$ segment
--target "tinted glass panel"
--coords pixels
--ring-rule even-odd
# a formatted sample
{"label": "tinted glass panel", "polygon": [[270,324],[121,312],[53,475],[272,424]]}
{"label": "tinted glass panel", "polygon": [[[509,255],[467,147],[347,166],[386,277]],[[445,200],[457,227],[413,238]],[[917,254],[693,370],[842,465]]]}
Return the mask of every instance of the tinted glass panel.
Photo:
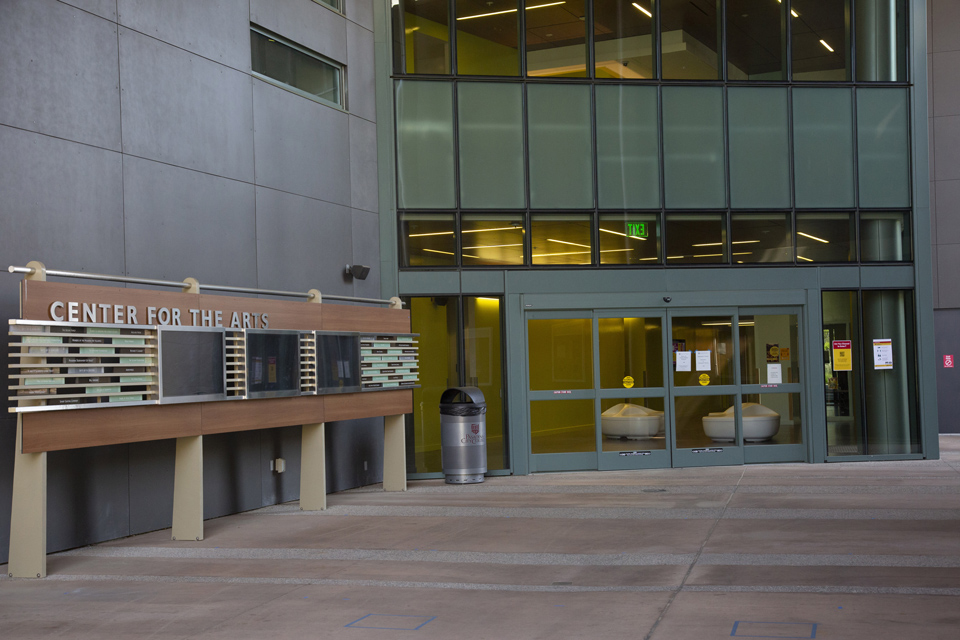
{"label": "tinted glass panel", "polygon": [[720,78],[718,48],[719,20],[716,0],[660,0],[661,16],[661,39],[662,77],[666,79],[692,79],[715,80]]}
{"label": "tinted glass panel", "polygon": [[860,213],[860,241],[861,261],[908,261],[912,259],[911,248],[910,215],[904,212],[864,212]]}
{"label": "tinted glass panel", "polygon": [[674,386],[698,386],[735,384],[734,375],[734,361],[735,355],[733,345],[732,318],[728,316],[717,316],[713,317],[676,317],[672,319],[672,337]]}
{"label": "tinted glass panel", "polygon": [[455,222],[453,214],[437,214],[403,213],[400,219],[400,245],[402,266],[439,266],[456,264]]}
{"label": "tinted glass panel", "polygon": [[554,453],[588,452],[596,450],[596,430],[593,400],[549,400],[530,402],[531,452],[535,454]]}
{"label": "tinted glass panel", "polygon": [[541,0],[525,0],[527,74],[531,76],[586,77],[587,61],[585,6],[584,0],[567,0],[563,2],[553,2]]}
{"label": "tinted glass panel", "polygon": [[461,206],[465,208],[523,208],[525,204],[524,175],[524,160],[521,86],[517,84],[483,83],[460,83],[458,87],[460,182]]}
{"label": "tinted glass panel", "polygon": [[529,128],[528,132],[529,144],[530,201],[533,208],[592,208],[594,203],[593,192],[592,139],[590,86],[539,85],[527,86]]}
{"label": "tinted glass panel", "polygon": [[652,318],[633,317],[629,318],[599,318],[599,358],[601,387],[607,389],[660,387],[664,385],[662,366],[662,320],[657,317]]}
{"label": "tinted glass panel", "polygon": [[658,208],[660,204],[659,144],[657,117],[657,90],[653,87],[614,85],[601,85],[596,87],[596,115],[598,194],[599,208]]}
{"label": "tinted glass panel", "polygon": [[742,416],[742,426],[745,445],[802,444],[801,400],[800,394],[774,393],[743,395]]}
{"label": "tinted glass panel", "polygon": [[647,265],[656,264],[659,260],[660,234],[659,215],[650,213],[623,213],[621,214],[600,214],[598,238],[601,264],[634,264]]}
{"label": "tinted glass panel", "polygon": [[449,37],[449,12],[447,0],[402,0],[404,9],[405,53],[407,73],[429,74],[447,74],[451,72]]}
{"label": "tinted glass panel", "polygon": [[725,263],[727,259],[725,218],[724,214],[680,214],[668,213],[666,217],[666,259],[668,265],[706,263]]}
{"label": "tinted glass panel", "polygon": [[252,71],[263,75],[313,96],[338,105],[342,103],[342,96],[340,86],[340,68],[283,43],[273,37],[251,30]]}
{"label": "tinted glass panel", "polygon": [[654,31],[653,0],[642,0],[632,3],[621,0],[594,0],[595,73],[597,78],[649,79],[654,77],[653,36]]}
{"label": "tinted glass panel", "polygon": [[676,447],[681,448],[731,446],[735,445],[736,431],[736,422],[733,408],[737,396],[699,396],[675,398]]}
{"label": "tinted glass panel", "polygon": [[906,0],[856,0],[857,81],[906,81],[906,52],[907,48],[906,25]]}
{"label": "tinted glass panel", "polygon": [[600,400],[601,410],[602,451],[609,452],[647,450],[662,450],[666,449],[664,414],[664,398],[605,398]]}
{"label": "tinted glass panel", "polygon": [[664,160],[666,206],[670,208],[720,208],[726,205],[725,190],[722,89],[715,87],[664,87],[662,91],[663,100]]}
{"label": "tinted glass panel", "polygon": [[592,264],[591,215],[551,214],[533,214],[531,224],[531,241],[532,261],[533,265],[579,265]]}
{"label": "tinted glass panel", "polygon": [[451,83],[404,80],[397,83],[396,107],[397,129],[397,181],[399,208],[451,208],[455,206],[454,179],[453,93]]}
{"label": "tinted glass panel", "polygon": [[456,0],[457,58],[458,75],[473,75],[515,76],[520,74],[520,56],[518,48],[519,13],[517,0]]}
{"label": "tinted glass panel", "polygon": [[889,207],[908,206],[910,202],[910,156],[907,107],[908,89],[890,88],[872,88],[857,90],[858,171],[860,207]]}
{"label": "tinted glass panel", "polygon": [[792,16],[790,21],[792,32],[792,67],[794,80],[825,81],[844,81],[850,79],[849,48],[849,0],[792,0]]}
{"label": "tinted glass panel", "polygon": [[726,0],[728,76],[729,80],[782,80],[786,78],[785,4],[767,0]]}
{"label": "tinted glass panel", "polygon": [[731,224],[731,236],[732,259],[735,264],[770,263],[789,263],[793,261],[793,251],[790,213],[733,213]]}
{"label": "tinted glass panel", "polygon": [[850,213],[798,213],[796,223],[797,236],[796,240],[798,264],[813,262],[847,262],[856,260],[854,215]]}
{"label": "tinted glass panel", "polygon": [[493,215],[471,214],[462,214],[461,230],[462,261],[464,265],[522,265],[524,261],[524,223],[522,214]]}
{"label": "tinted glass panel", "polygon": [[503,414],[501,348],[501,299],[490,297],[464,297],[464,317],[465,381],[467,385],[480,388],[487,406],[486,419],[487,453],[487,469],[502,469],[507,467],[508,453]]}
{"label": "tinted glass panel", "polygon": [[864,446],[860,408],[861,396],[860,358],[861,354],[859,311],[856,291],[824,291],[822,295],[824,368],[825,372],[824,388],[826,407],[828,456],[864,454]]}
{"label": "tinted glass panel", "polygon": [[741,380],[742,384],[779,384],[800,383],[799,364],[800,357],[797,315],[793,314],[739,316],[739,335]]}
{"label": "tinted glass panel", "polygon": [[575,319],[533,319],[528,321],[528,344],[529,368],[530,390],[558,390],[593,389],[592,320],[584,318]]}
{"label": "tinted glass panel", "polygon": [[785,208],[790,206],[790,181],[787,89],[777,88],[756,88],[730,87],[728,93],[729,148],[731,205],[740,208],[755,208],[768,207]]}
{"label": "tinted glass panel", "polygon": [[853,113],[850,89],[825,89],[801,88],[793,91],[794,111],[794,159],[796,206],[806,208],[854,207]]}

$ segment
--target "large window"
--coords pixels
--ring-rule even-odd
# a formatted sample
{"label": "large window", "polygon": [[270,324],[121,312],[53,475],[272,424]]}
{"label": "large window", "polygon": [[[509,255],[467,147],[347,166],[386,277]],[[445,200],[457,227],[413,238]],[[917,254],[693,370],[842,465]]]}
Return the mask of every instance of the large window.
{"label": "large window", "polygon": [[338,106],[343,106],[342,78],[343,70],[341,66],[301,47],[281,39],[280,37],[258,28],[251,28],[251,61],[253,73],[261,77],[284,86],[300,94]]}

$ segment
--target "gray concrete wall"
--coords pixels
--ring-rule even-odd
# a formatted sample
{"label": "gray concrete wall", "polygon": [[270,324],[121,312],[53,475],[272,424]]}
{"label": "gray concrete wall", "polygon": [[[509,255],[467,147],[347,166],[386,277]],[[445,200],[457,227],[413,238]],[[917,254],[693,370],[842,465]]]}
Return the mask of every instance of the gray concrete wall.
{"label": "gray concrete wall", "polygon": [[930,149],[930,193],[932,220],[934,293],[938,379],[938,403],[941,433],[960,433],[960,422],[956,417],[960,408],[960,374],[943,366],[943,355],[949,354],[960,359],[960,244],[960,3],[955,0],[928,0],[928,78]]}
{"label": "gray concrete wall", "polygon": [[[311,0],[2,0],[0,12],[0,267],[40,260],[50,268],[179,280],[191,276],[208,283],[380,297],[372,0],[348,0],[345,17]],[[171,525],[174,449],[172,441],[163,441],[49,454],[48,550],[53,551]],[[292,427],[205,438],[205,516],[213,517],[299,497],[299,427]],[[332,108],[251,76],[249,27],[252,21],[346,66],[347,110]],[[328,424],[328,487],[337,490],[379,481],[382,457],[382,419]],[[15,423],[4,404],[0,418],[0,563],[7,558]],[[18,277],[0,275],[0,322],[18,315]],[[375,266],[367,281],[353,281],[342,276],[347,262]],[[288,471],[279,476],[269,471],[269,460],[285,457]]]}

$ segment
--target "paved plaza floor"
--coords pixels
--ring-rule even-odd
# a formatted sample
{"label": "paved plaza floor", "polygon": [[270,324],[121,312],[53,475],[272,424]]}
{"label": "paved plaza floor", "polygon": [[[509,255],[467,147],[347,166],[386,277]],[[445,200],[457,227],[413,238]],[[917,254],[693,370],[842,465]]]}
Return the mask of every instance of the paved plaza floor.
{"label": "paved plaza floor", "polygon": [[942,459],[933,461],[761,465],[644,471],[564,473],[490,478],[480,485],[455,486],[436,481],[412,481],[406,493],[386,493],[371,487],[331,495],[326,512],[301,512],[294,502],[208,521],[203,542],[172,542],[169,529],[51,555],[46,580],[0,579],[0,638],[7,639],[199,638],[444,639],[647,639],[792,638],[896,640],[960,639],[960,436],[941,436]]}

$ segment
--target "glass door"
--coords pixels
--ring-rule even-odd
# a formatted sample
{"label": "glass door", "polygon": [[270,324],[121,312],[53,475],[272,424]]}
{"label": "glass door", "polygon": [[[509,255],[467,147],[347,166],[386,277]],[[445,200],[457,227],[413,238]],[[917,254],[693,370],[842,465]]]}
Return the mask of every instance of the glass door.
{"label": "glass door", "polygon": [[674,467],[693,466],[734,465],[744,463],[740,392],[738,381],[738,337],[735,331],[737,313],[735,309],[712,308],[708,309],[672,310],[667,314],[670,331],[670,370],[668,385],[673,426],[672,432],[668,431]]}

